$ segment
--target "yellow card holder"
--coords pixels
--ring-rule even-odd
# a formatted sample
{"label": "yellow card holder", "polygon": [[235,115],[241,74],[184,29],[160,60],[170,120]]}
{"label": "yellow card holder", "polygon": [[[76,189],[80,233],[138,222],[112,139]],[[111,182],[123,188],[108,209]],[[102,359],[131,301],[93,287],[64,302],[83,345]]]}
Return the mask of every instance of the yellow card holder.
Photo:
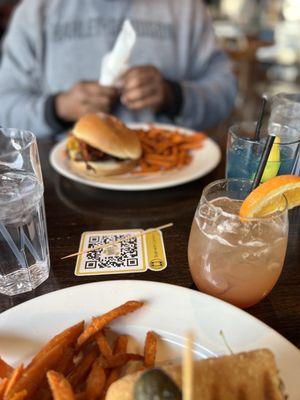
{"label": "yellow card holder", "polygon": [[[143,230],[134,229],[136,230],[114,230],[106,231],[84,232],[81,237],[79,252],[83,253],[78,256],[75,269],[75,276],[120,274],[127,273],[140,273],[148,270],[155,271],[161,271],[167,267],[167,262],[162,233],[161,231],[151,231],[144,234]],[[84,254],[84,251],[93,249],[95,246],[95,250]],[[105,248],[99,249],[100,248],[103,244]],[[130,238],[122,241],[125,237]]]}

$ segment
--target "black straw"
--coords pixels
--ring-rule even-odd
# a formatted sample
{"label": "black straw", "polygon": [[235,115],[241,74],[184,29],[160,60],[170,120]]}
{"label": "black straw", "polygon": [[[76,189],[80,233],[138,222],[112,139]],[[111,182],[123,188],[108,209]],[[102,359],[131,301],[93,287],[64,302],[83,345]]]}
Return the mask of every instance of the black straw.
{"label": "black straw", "polygon": [[273,145],[275,139],[275,135],[268,135],[267,138],[260,161],[252,186],[252,190],[254,190],[260,184],[263,173],[265,169],[266,164]]}
{"label": "black straw", "polygon": [[263,120],[265,113],[266,106],[267,102],[267,97],[264,95],[263,94],[261,105],[260,112],[257,124],[256,127],[254,140],[259,141],[261,128]]}

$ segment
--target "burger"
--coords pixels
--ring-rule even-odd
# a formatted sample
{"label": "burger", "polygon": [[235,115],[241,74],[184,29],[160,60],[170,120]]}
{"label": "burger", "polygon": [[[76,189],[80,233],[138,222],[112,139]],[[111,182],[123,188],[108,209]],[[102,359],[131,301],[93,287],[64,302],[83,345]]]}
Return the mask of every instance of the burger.
{"label": "burger", "polygon": [[72,170],[81,175],[95,178],[103,176],[116,175],[130,171],[135,165],[137,160],[141,157],[142,149],[140,141],[136,132],[128,127],[115,117],[99,114],[87,114],[78,120],[68,138],[66,147],[66,151],[69,163]]}

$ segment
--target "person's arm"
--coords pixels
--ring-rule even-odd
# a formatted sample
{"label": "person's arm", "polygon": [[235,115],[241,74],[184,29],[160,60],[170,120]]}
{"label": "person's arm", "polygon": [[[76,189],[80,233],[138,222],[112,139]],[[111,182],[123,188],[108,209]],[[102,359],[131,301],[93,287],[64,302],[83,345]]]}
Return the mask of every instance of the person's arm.
{"label": "person's arm", "polygon": [[0,69],[0,125],[7,127],[12,127],[32,130],[38,136],[43,136],[49,134],[54,131],[54,128],[49,126],[46,121],[45,114],[46,106],[48,99],[45,88],[45,77],[42,76],[43,61],[43,45],[42,41],[43,35],[43,26],[42,22],[43,18],[43,1],[24,0],[14,13],[7,34],[4,40],[3,46],[2,59]]}
{"label": "person's arm", "polygon": [[182,103],[178,115],[174,118],[177,124],[197,129],[206,129],[218,123],[228,115],[233,107],[236,94],[236,80],[231,70],[230,63],[224,53],[217,47],[216,40],[210,16],[208,14],[205,6],[199,1],[193,1],[194,6],[190,14],[191,38],[188,59],[188,66],[186,76],[182,82],[178,82],[181,88],[182,94]]}
{"label": "person's arm", "polygon": [[42,8],[35,5],[39,2],[28,1],[24,1],[15,11],[3,44],[2,58],[0,70],[0,97],[1,101],[0,114],[0,125],[7,127],[12,127],[32,130],[38,136],[42,136],[50,133],[52,129],[46,124],[44,112],[47,97],[43,92],[43,84],[41,75],[42,67],[42,28],[41,24],[42,12]]}

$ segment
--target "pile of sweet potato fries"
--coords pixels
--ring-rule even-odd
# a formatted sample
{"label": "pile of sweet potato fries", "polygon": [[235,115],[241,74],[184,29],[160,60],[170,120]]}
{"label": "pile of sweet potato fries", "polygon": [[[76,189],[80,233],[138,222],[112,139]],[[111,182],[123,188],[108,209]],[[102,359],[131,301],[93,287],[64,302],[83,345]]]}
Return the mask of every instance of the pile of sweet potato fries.
{"label": "pile of sweet potato fries", "polygon": [[157,347],[157,336],[152,332],[148,332],[146,337],[143,355],[129,353],[127,350],[128,336],[118,335],[112,345],[107,336],[105,329],[111,322],[118,318],[142,307],[143,303],[139,301],[129,301],[124,304],[98,317],[94,317],[89,325],[85,328],[84,321],[77,323],[54,337],[38,352],[26,367],[22,364],[14,369],[0,358],[0,400],[18,400],[31,399],[45,400],[49,399],[62,400],[100,400],[104,398],[109,386],[121,376],[123,367],[131,360],[140,361],[140,369],[147,368],[154,366]]}
{"label": "pile of sweet potato fries", "polygon": [[190,163],[192,159],[191,151],[203,147],[203,141],[206,137],[203,133],[199,132],[191,135],[186,135],[177,131],[171,131],[153,126],[150,126],[148,131],[140,130],[137,132],[141,141],[143,153],[142,156],[138,162],[137,167],[132,173],[138,175],[174,169],[179,169]]}

